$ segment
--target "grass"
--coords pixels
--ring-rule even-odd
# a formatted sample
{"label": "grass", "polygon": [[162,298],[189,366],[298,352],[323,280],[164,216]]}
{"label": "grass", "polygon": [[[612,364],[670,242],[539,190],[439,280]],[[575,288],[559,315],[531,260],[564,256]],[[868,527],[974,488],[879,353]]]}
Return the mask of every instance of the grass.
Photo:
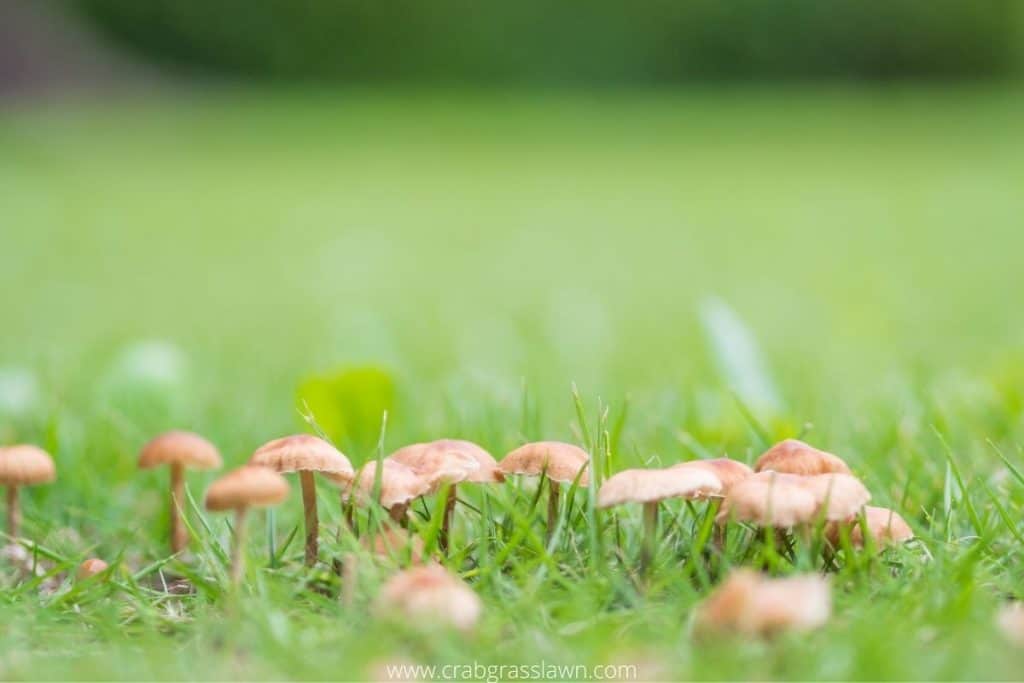
{"label": "grass", "polygon": [[[1009,597],[1023,598],[1024,329],[1018,309],[1024,204],[1024,96],[1009,88],[808,90],[540,94],[239,92],[8,109],[0,114],[1,438],[41,443],[56,455],[60,481],[24,493],[25,531],[64,570],[90,554],[122,562],[113,579],[41,595],[36,585],[5,582],[0,597],[0,677],[7,679],[342,679],[369,676],[380,661],[506,663],[645,663],[660,677],[712,679],[1013,679],[1024,669],[1024,653],[1008,648],[995,629],[993,611]],[[836,614],[821,632],[771,641],[695,641],[688,630],[693,608],[727,565],[774,562],[778,574],[813,568],[809,551],[779,560],[747,533],[733,533],[723,558],[695,562],[707,530],[703,508],[671,505],[646,592],[633,579],[641,532],[640,510],[598,513],[579,489],[552,544],[545,545],[542,503],[531,509],[530,487],[459,488],[483,514],[459,508],[451,566],[465,575],[486,605],[482,625],[469,637],[374,619],[368,606],[385,571],[365,575],[354,607],[342,607],[331,572],[301,569],[298,489],[276,516],[277,567],[269,569],[262,515],[252,520],[249,573],[237,600],[224,595],[225,518],[193,515],[195,562],[162,567],[195,579],[197,595],[172,600],[149,588],[166,553],[165,472],[137,472],[134,457],[146,438],[168,427],[194,428],[217,443],[232,466],[269,438],[306,428],[294,390],[308,376],[361,365],[381,368],[394,385],[382,452],[415,440],[448,436],[474,439],[498,455],[529,439],[554,438],[592,445],[599,472],[725,453],[749,462],[772,440],[796,434],[844,456],[881,504],[899,510],[917,531],[920,543],[878,557],[841,557],[833,582]],[[344,550],[336,493],[321,482],[322,557]],[[344,432],[339,444],[357,465],[376,456],[380,417]],[[197,501],[213,475],[193,474],[188,487]],[[425,536],[437,533],[428,516],[419,526]]]}

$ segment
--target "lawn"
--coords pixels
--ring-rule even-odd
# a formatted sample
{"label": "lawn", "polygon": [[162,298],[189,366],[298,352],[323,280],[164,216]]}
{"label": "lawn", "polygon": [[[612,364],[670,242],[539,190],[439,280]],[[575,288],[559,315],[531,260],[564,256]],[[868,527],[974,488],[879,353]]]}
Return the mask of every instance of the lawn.
{"label": "lawn", "polygon": [[[1024,672],[1024,653],[1003,641],[992,615],[1009,597],[1024,598],[1024,487],[998,455],[1024,470],[1024,322],[1018,301],[1024,285],[1024,92],[997,87],[892,87],[865,90],[816,88],[590,92],[160,91],[133,99],[9,106],[0,118],[0,442],[36,442],[54,453],[59,481],[24,493],[24,534],[72,565],[91,555],[122,563],[115,580],[46,592],[3,576],[0,597],[0,679],[347,679],[378,675],[383,662],[514,664],[635,663],[656,679],[1012,679]],[[842,557],[832,577],[834,616],[823,630],[766,641],[693,637],[692,610],[726,566],[763,558],[753,538],[736,532],[721,558],[690,552],[706,510],[672,503],[663,517],[663,542],[645,582],[635,575],[641,520],[636,508],[602,514],[596,540],[582,490],[554,548],[545,548],[542,509],[531,512],[528,483],[465,490],[474,507],[459,508],[449,567],[462,573],[484,602],[484,619],[471,635],[375,618],[370,605],[385,569],[368,574],[352,606],[341,603],[329,560],[347,547],[334,488],[320,481],[323,566],[305,571],[298,542],[269,570],[264,516],[253,518],[249,569],[238,595],[228,595],[215,545],[228,539],[225,517],[195,517],[194,557],[163,569],[197,577],[197,593],[172,600],[149,588],[155,575],[132,577],[167,555],[166,472],[138,472],[137,451],[149,437],[172,427],[190,428],[213,440],[233,467],[269,438],[308,429],[297,386],[349,368],[377,369],[340,407],[350,422],[337,442],[356,465],[376,456],[381,404],[389,406],[382,453],[414,441],[445,437],[472,438],[498,457],[527,440],[607,441],[609,470],[724,454],[749,463],[774,440],[796,435],[843,456],[881,504],[902,512],[920,540],[882,555]],[[291,498],[277,513],[275,540],[280,547],[302,518],[296,481]],[[821,567],[807,552],[772,566],[782,575]],[[197,501],[215,473],[196,473],[187,482]]]}

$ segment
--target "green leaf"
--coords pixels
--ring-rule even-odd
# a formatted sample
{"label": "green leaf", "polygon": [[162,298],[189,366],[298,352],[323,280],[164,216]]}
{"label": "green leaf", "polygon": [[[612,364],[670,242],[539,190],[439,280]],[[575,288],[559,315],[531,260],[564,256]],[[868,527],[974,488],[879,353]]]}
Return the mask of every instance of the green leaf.
{"label": "green leaf", "polygon": [[297,402],[306,420],[320,429],[330,440],[344,448],[365,449],[374,443],[378,435],[382,414],[393,410],[395,387],[392,375],[383,369],[374,367],[342,368],[333,372],[306,377],[299,385],[296,392]]}

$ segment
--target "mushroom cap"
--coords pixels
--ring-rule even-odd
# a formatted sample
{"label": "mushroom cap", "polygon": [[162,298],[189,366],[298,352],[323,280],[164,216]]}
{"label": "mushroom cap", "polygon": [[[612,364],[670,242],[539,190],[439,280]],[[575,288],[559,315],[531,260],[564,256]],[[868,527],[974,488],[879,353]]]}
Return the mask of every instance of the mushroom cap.
{"label": "mushroom cap", "polygon": [[89,558],[82,562],[78,568],[76,575],[77,579],[81,580],[90,578],[108,569],[108,564],[100,558]]}
{"label": "mushroom cap", "polygon": [[[471,441],[452,439],[441,439],[433,441],[408,445],[395,451],[389,458],[411,467],[418,472],[429,476],[432,472],[447,466],[467,471],[462,480],[475,483],[494,483],[504,481],[504,476],[498,468],[498,462],[484,449]],[[475,462],[474,467],[470,461]]]}
{"label": "mushroom cap", "polygon": [[148,469],[163,465],[174,464],[201,470],[216,469],[222,467],[222,459],[216,447],[207,440],[195,433],[175,430],[161,434],[144,445],[140,453],[138,464],[139,469]]}
{"label": "mushroom cap", "polygon": [[251,507],[264,507],[276,505],[282,502],[288,497],[289,489],[288,483],[281,474],[269,468],[255,465],[246,465],[230,472],[213,482],[206,493],[205,508],[212,511],[220,511]]}
{"label": "mushroom cap", "polygon": [[1001,631],[1010,642],[1020,647],[1024,647],[1024,603],[1018,602],[1011,602],[1000,608],[997,613],[996,621]]}
{"label": "mushroom cap", "polygon": [[814,495],[798,481],[799,477],[785,475],[772,472],[770,476],[758,476],[750,477],[734,485],[725,498],[720,512],[717,518],[718,524],[734,519],[738,521],[750,522],[765,527],[787,528],[812,521],[819,504]]}
{"label": "mushroom cap", "polygon": [[324,440],[310,434],[298,434],[280,438],[267,442],[256,450],[249,460],[249,464],[266,467],[281,473],[304,471],[322,472],[331,475],[331,479],[336,482],[350,481],[354,475],[354,470],[348,458],[333,446]]}
{"label": "mushroom cap", "polygon": [[383,586],[376,602],[377,611],[388,613],[396,613],[411,621],[424,623],[431,629],[440,621],[463,631],[471,629],[478,621],[482,611],[482,603],[474,591],[460,579],[438,564],[431,564],[407,569],[392,576]]}
{"label": "mushroom cap", "polygon": [[[863,510],[868,532],[876,546],[882,547],[901,544],[914,538],[913,531],[904,519],[895,511],[881,507],[865,506]],[[850,541],[852,546],[859,548],[864,546],[864,537],[862,527],[858,519],[847,520],[850,527]],[[838,546],[840,542],[840,522],[832,522],[826,528],[826,537],[832,545]]]}
{"label": "mushroom cap", "polygon": [[395,527],[389,525],[381,528],[377,533],[371,535],[367,534],[360,538],[360,545],[368,552],[379,557],[399,559],[404,559],[407,552],[411,562],[417,564],[423,561],[425,548],[423,540],[417,535],[411,533],[407,530]]}
{"label": "mushroom cap", "polygon": [[850,469],[842,459],[835,455],[818,449],[796,439],[787,439],[776,444],[758,458],[754,467],[755,471],[773,470],[779,472],[806,476],[831,473],[839,473],[850,474]]}
{"label": "mushroom cap", "polygon": [[829,581],[818,575],[804,575],[778,579],[767,578],[750,569],[740,569],[733,572],[698,608],[697,625],[701,630],[732,631],[751,636],[767,636],[783,631],[807,631],[821,626],[826,623],[831,613],[831,595]]}
{"label": "mushroom cap", "polygon": [[56,478],[56,470],[55,465],[50,455],[36,445],[22,444],[0,448],[0,485],[15,486],[22,486],[33,485],[51,482]]}
{"label": "mushroom cap", "polygon": [[667,469],[629,469],[621,471],[610,477],[601,485],[598,495],[598,507],[604,508],[630,502],[639,503],[657,502],[669,498],[702,499],[714,494],[718,494],[722,489],[722,483],[712,471],[700,468],[669,468]]}
{"label": "mushroom cap", "polygon": [[[381,477],[380,502],[383,507],[389,509],[397,505],[405,503],[432,492],[436,483],[418,474],[412,468],[397,461],[385,458],[382,462]],[[370,461],[364,465],[359,473],[348,486],[345,498],[355,495],[358,503],[362,505],[373,499],[377,468],[377,461]]]}
{"label": "mushroom cap", "polygon": [[871,494],[859,480],[851,475],[836,473],[804,477],[800,477],[798,482],[814,495],[817,505],[816,516],[821,516],[828,522],[848,520],[856,516],[871,498]]}
{"label": "mushroom cap", "polygon": [[548,478],[561,483],[572,483],[579,475],[579,486],[589,485],[590,477],[586,468],[589,463],[589,456],[582,448],[566,443],[553,441],[530,442],[508,453],[499,463],[499,468],[504,474],[517,475],[538,476],[546,472]]}
{"label": "mushroom cap", "polygon": [[718,477],[722,484],[722,494],[727,493],[733,485],[753,475],[753,470],[745,464],[739,461],[724,457],[722,458],[706,459],[689,461],[673,465],[672,468],[699,468],[711,471]]}

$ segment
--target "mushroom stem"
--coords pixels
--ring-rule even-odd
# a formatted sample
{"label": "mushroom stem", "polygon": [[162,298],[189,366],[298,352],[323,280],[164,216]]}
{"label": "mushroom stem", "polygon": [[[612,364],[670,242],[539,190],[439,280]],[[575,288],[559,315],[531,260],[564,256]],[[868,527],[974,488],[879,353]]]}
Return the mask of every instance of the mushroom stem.
{"label": "mushroom stem", "polygon": [[342,565],[342,585],[341,590],[342,604],[346,607],[353,607],[355,600],[356,585],[358,578],[358,556],[354,553],[349,553],[345,558]]}
{"label": "mushroom stem", "polygon": [[449,546],[449,535],[455,507],[457,500],[457,487],[454,483],[449,486],[444,509],[444,516],[438,542],[441,552],[447,553]]}
{"label": "mushroom stem", "polygon": [[244,561],[243,548],[247,537],[246,526],[248,507],[238,507],[235,512],[234,534],[230,557],[231,561],[230,576],[232,584],[237,586],[240,582],[242,576],[244,565]]}
{"label": "mushroom stem", "polygon": [[559,517],[560,487],[559,483],[549,478],[549,490],[547,520],[547,531],[549,540],[554,533]]}
{"label": "mushroom stem", "polygon": [[643,523],[644,529],[641,550],[640,563],[641,573],[645,574],[652,562],[654,554],[655,543],[657,532],[659,503],[655,501],[643,503]]}
{"label": "mushroom stem", "polygon": [[306,539],[305,550],[305,562],[307,566],[312,566],[316,563],[318,555],[318,520],[314,474],[310,471],[303,470],[299,472],[305,520]]}
{"label": "mushroom stem", "polygon": [[6,502],[8,535],[13,538],[17,538],[19,534],[20,528],[21,516],[19,504],[19,490],[17,485],[9,485],[7,488]]}
{"label": "mushroom stem", "polygon": [[184,482],[184,465],[180,463],[173,463],[170,465],[171,487],[170,524],[171,548],[172,554],[176,554],[185,549],[188,543],[188,533],[183,521]]}
{"label": "mushroom stem", "polygon": [[389,508],[389,515],[390,519],[403,527],[407,527],[407,521],[408,503],[399,503]]}

